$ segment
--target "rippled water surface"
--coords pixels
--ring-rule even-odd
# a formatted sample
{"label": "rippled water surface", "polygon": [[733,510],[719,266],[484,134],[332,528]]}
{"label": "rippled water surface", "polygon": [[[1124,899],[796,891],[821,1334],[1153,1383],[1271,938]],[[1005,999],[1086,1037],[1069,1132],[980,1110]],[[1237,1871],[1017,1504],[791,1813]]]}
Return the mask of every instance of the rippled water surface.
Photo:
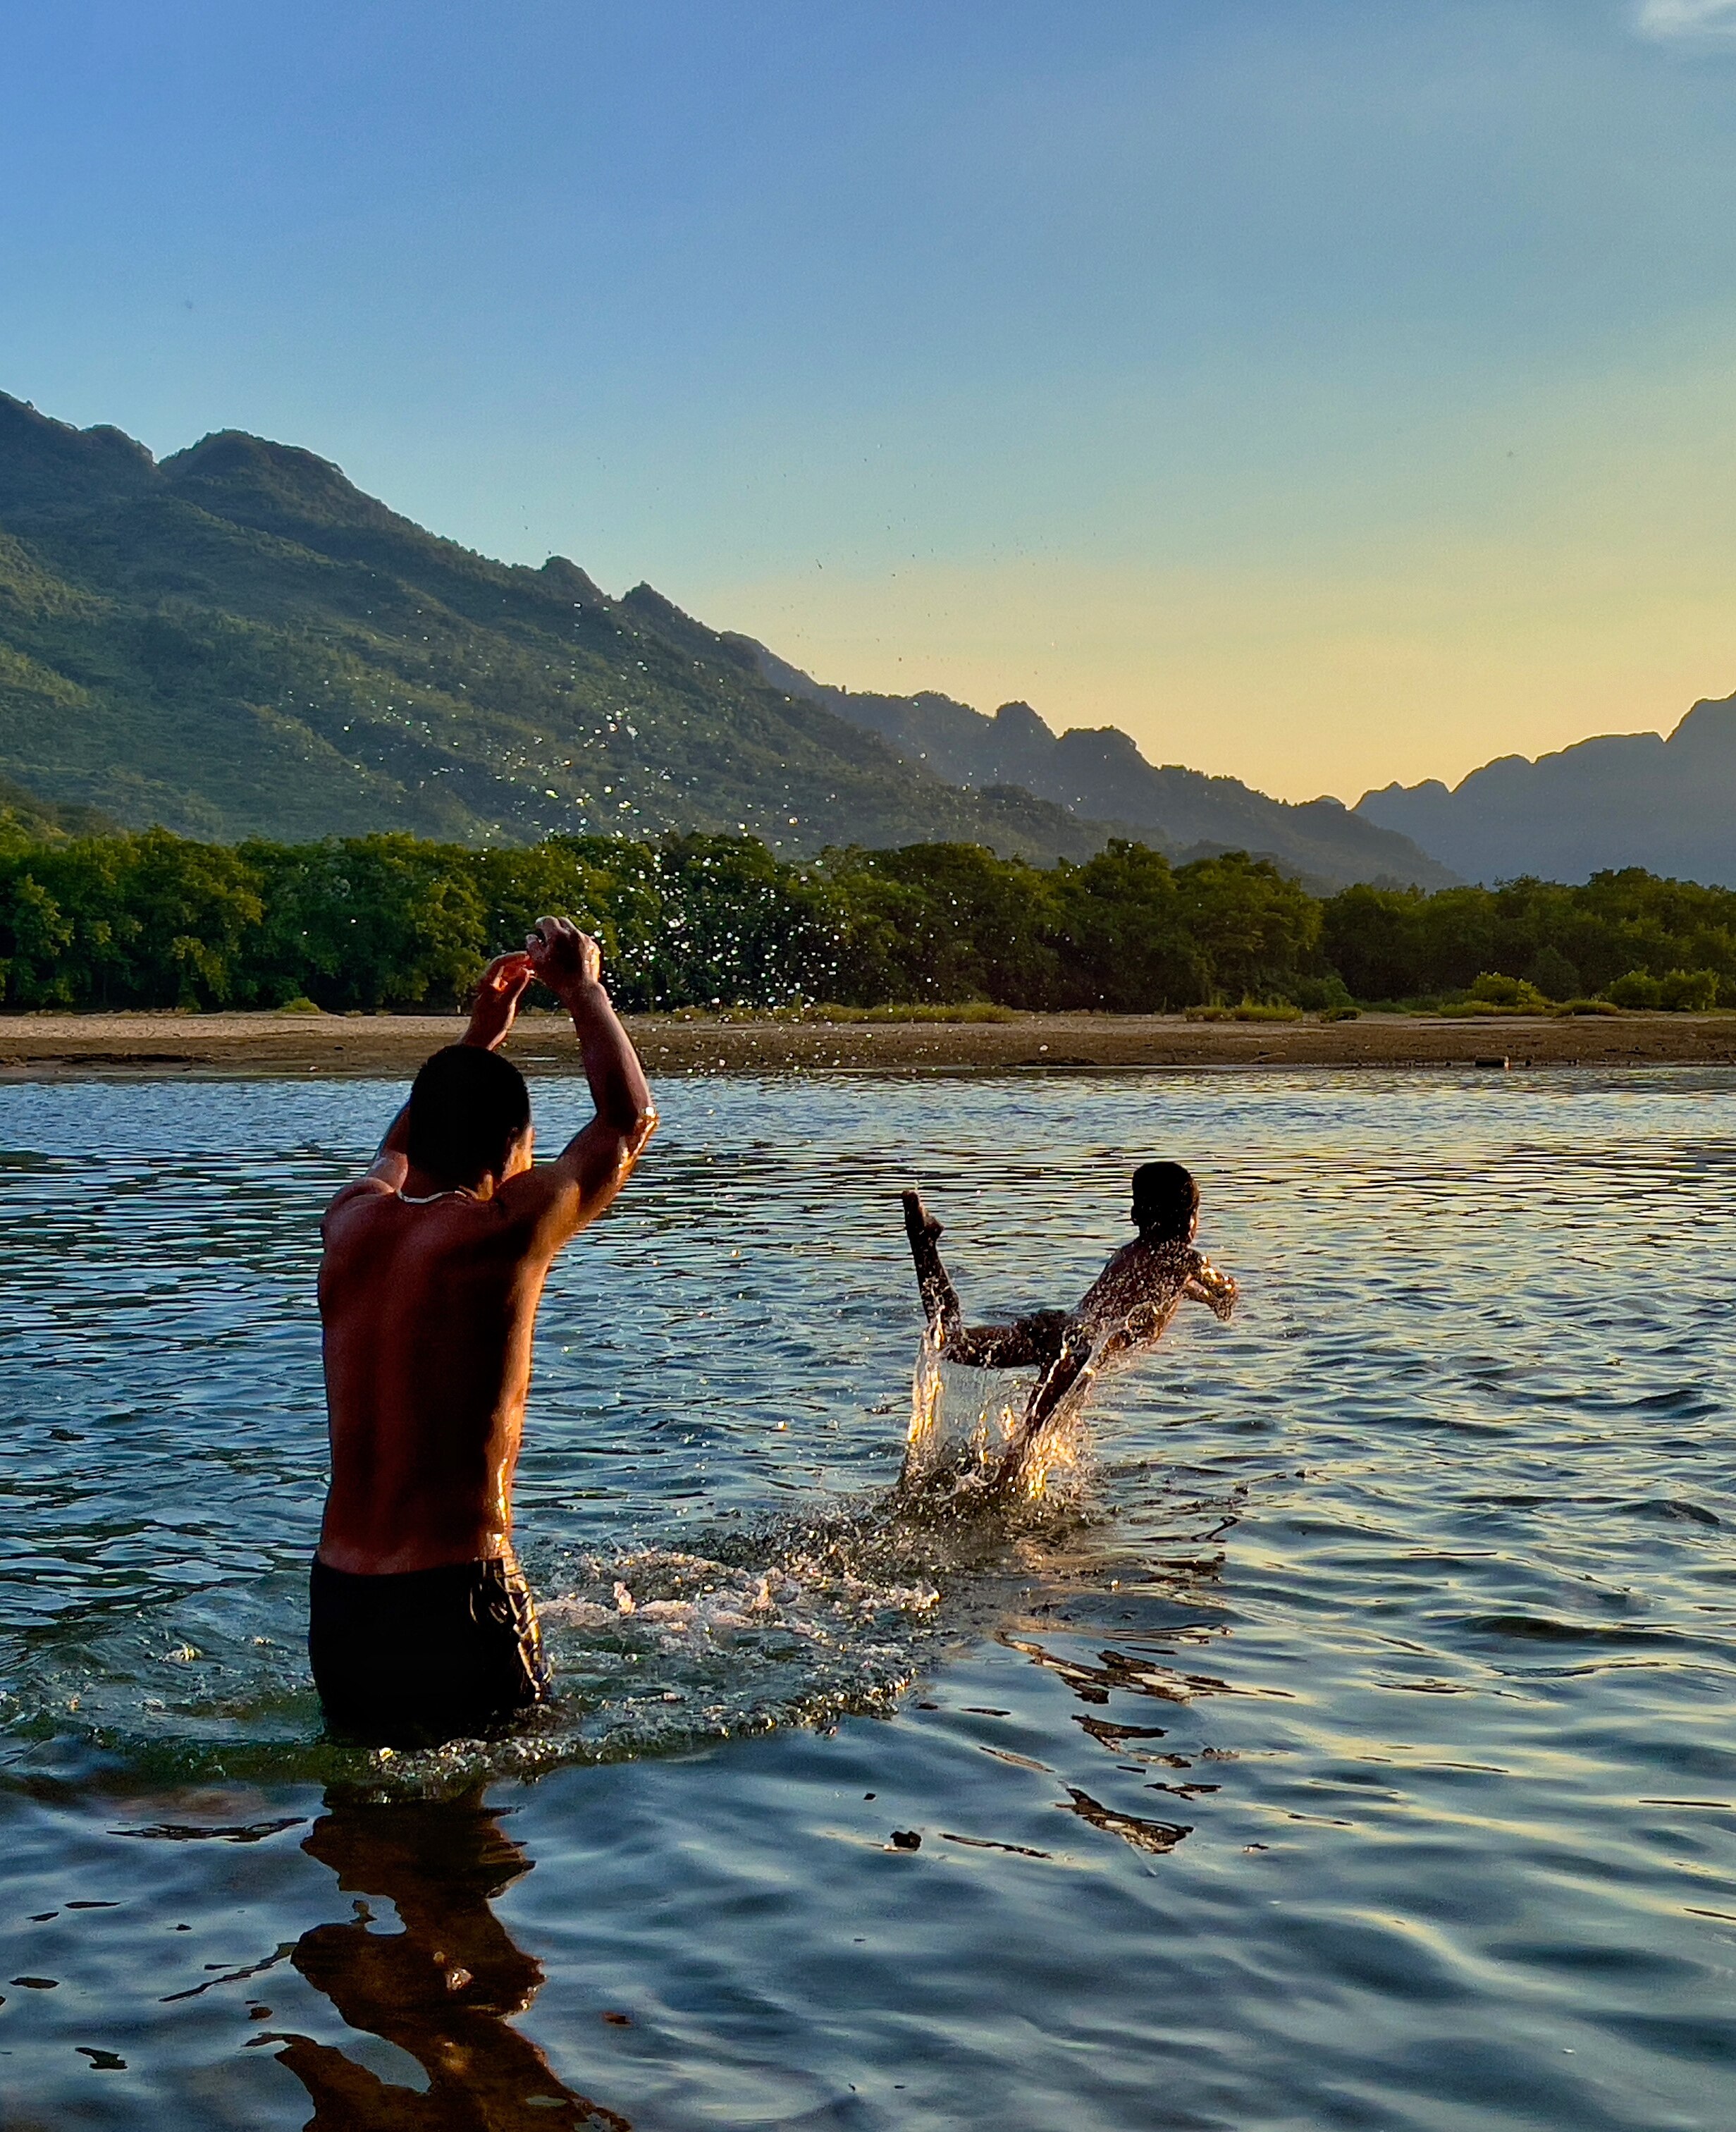
{"label": "rippled water surface", "polygon": [[[254,2127],[799,2126],[1717,2129],[1736,2125],[1736,1567],[1729,1449],[1736,1076],[1674,1073],[689,1080],[664,1089],[667,1125],[626,1201],[560,1262],[544,1303],[519,1518],[564,1692],[561,1707],[513,1742],[383,1760],[324,1743],[300,1641],[324,1451],[312,1286],[321,1202],[363,1161],[401,1091],[376,1083],[187,1083],[0,1088],[0,2126]],[[893,1508],[918,1324],[894,1193],[919,1179],[972,1315],[1071,1301],[1124,1236],[1126,1172],[1151,1155],[1188,1160],[1206,1198],[1201,1241],[1244,1284],[1232,1327],[1190,1310],[1156,1358],[1107,1385],[1067,1487],[1009,1520],[924,1523]],[[583,1106],[573,1082],[536,1084],[544,1141]]]}

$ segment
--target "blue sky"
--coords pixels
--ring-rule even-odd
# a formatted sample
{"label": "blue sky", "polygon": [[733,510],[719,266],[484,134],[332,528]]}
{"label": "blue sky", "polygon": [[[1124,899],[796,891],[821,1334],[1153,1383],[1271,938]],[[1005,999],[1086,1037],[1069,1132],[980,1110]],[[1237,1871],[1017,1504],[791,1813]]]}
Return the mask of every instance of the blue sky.
{"label": "blue sky", "polygon": [[1674,722],[1692,699],[1736,687],[1736,0],[922,0],[922,4],[371,4],[0,3],[0,387],[75,422],[114,421],[162,453],[229,425],[308,445],[423,523],[511,559],[568,553],[615,591],[644,577],[712,623],[750,630],[827,679],[859,687],[942,687],[981,704],[1024,695],[1057,724],[1123,723],[1154,757],[1235,774],[1290,797],[1465,771],[1492,755]]}

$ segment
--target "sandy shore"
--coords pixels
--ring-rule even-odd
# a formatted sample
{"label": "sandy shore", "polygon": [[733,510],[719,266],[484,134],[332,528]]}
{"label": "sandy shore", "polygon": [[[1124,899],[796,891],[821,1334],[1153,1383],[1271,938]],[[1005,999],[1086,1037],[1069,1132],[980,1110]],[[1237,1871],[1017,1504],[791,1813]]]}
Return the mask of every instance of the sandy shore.
{"label": "sandy shore", "polygon": [[[1197,1068],[1224,1067],[1471,1066],[1506,1059],[1512,1067],[1658,1064],[1736,1064],[1736,1015],[1630,1014],[1615,1017],[1501,1017],[1470,1020],[1377,1015],[1339,1024],[1191,1022],[1177,1016],[1026,1016],[1005,1022],[835,1024],[641,1016],[629,1025],[652,1073],[832,1070],[906,1071],[1086,1067]],[[161,1012],[0,1016],[0,1078],[15,1080],[117,1076],[319,1074],[401,1078],[463,1026],[458,1017]],[[569,1025],[553,1013],[522,1019],[509,1052],[528,1073],[572,1071],[576,1056]]]}

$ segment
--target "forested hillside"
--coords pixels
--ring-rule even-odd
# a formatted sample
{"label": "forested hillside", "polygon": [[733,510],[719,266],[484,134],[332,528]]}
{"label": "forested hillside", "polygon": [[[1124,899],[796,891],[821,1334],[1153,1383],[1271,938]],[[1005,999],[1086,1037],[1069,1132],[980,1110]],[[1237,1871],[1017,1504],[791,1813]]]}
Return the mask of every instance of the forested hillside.
{"label": "forested hillside", "polygon": [[315,837],[395,828],[482,843],[602,829],[749,831],[786,850],[954,837],[1042,858],[1089,853],[1103,832],[1024,793],[966,793],[907,763],[875,735],[765,682],[744,657],[646,590],[611,601],[571,563],[554,558],[540,569],[503,566],[429,535],[356,489],[336,468],[308,453],[225,432],[159,463],[114,429],[74,430],[0,395],[0,770],[44,804],[97,806],[126,823],[212,837]]}

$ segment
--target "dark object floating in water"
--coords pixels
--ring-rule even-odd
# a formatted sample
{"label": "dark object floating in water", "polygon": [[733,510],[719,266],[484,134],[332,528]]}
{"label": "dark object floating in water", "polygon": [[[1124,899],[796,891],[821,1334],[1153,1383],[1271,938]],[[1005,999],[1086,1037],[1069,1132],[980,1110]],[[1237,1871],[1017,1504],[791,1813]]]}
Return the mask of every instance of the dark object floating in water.
{"label": "dark object floating in water", "polygon": [[616,2011],[604,2011],[601,2017],[605,2023],[619,2026],[631,2026],[634,2024],[630,2015]]}
{"label": "dark object floating in water", "polygon": [[891,1832],[890,1841],[891,1846],[902,1851],[914,1851],[920,1849],[922,1840],[920,1834],[917,1832],[895,1830]]}
{"label": "dark object floating in water", "polygon": [[58,1988],[59,1980],[25,1975],[22,1975],[10,1980],[15,1986],[36,1990],[49,1990]]}
{"label": "dark object floating in water", "polygon": [[1135,1847],[1162,1855],[1167,1853],[1192,1832],[1192,1825],[1180,1824],[1119,1813],[1080,1789],[1067,1785],[1068,1800],[1054,1802],[1058,1809],[1072,1811],[1088,1822],[1107,1832],[1116,1834]]}
{"label": "dark object floating in water", "polygon": [[[88,1910],[108,1908],[121,1907],[117,1901],[89,1899],[75,1899],[68,1901],[64,1906],[67,1910]],[[187,1928],[176,1928],[182,1930]]]}
{"label": "dark object floating in water", "polygon": [[983,1715],[995,1717],[1002,1717],[1011,1714],[1009,1710],[985,1707],[965,1706],[964,1710],[965,1714]]}
{"label": "dark object floating in water", "polygon": [[941,1832],[942,1840],[967,1846],[999,1851],[1041,1860],[1049,1860],[1053,1856],[1052,1853],[1029,1846],[994,1840],[979,1838],[947,1832]]}
{"label": "dark object floating in water", "polygon": [[127,2070],[127,2061],[112,2052],[97,2047],[75,2046],[75,2050],[89,2059],[93,2070]]}
{"label": "dark object floating in water", "polygon": [[179,1841],[205,1840],[222,1840],[238,1843],[253,1843],[305,1822],[305,1817],[296,1816],[243,1825],[199,1826],[160,1823],[114,1830],[113,1834],[141,1838]]}
{"label": "dark object floating in water", "polygon": [[1509,1059],[1504,1056],[1476,1057],[1472,1063],[1476,1068],[1505,1071],[1509,1069]]}
{"label": "dark object floating in water", "polygon": [[876,1793],[870,1792],[863,1795],[865,1802],[875,1800],[877,1797]]}
{"label": "dark object floating in water", "polygon": [[52,1911],[46,1913],[31,1914],[29,1918],[29,1922],[46,1922],[51,1920],[59,1915],[59,1911]]}

